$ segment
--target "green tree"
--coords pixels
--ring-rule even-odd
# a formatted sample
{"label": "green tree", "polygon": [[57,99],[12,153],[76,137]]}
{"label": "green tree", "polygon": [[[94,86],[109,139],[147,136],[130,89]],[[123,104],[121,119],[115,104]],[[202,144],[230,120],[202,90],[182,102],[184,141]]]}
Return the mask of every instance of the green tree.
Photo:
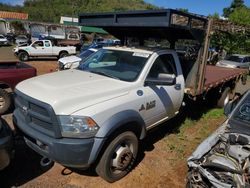
{"label": "green tree", "polygon": [[215,13],[211,15],[208,15],[210,18],[219,19],[220,17],[219,13]]}
{"label": "green tree", "polygon": [[78,17],[78,13],[99,12],[115,11],[138,10],[145,10],[154,9],[159,8],[148,3],[144,2],[144,0],[25,0],[23,6],[12,6],[5,4],[0,3],[0,10],[13,11],[21,12],[25,12],[29,14],[29,19],[33,21],[48,22],[59,22],[60,16]]}
{"label": "green tree", "polygon": [[250,9],[245,7],[238,7],[240,8],[236,8],[233,13],[232,12],[229,16],[229,20],[231,21],[239,24],[250,25]]}
{"label": "green tree", "polygon": [[221,46],[226,50],[228,54],[238,53],[241,54],[245,54],[249,53],[249,51],[250,45],[249,47],[250,42],[250,38],[246,35],[243,33],[238,33],[232,34],[221,32],[217,31],[219,32],[214,33],[211,39],[211,46]]}
{"label": "green tree", "polygon": [[223,16],[227,18],[231,15],[229,14],[232,14],[236,8],[245,7],[244,2],[244,0],[233,0],[233,1],[230,6],[231,7],[227,7],[223,9]]}

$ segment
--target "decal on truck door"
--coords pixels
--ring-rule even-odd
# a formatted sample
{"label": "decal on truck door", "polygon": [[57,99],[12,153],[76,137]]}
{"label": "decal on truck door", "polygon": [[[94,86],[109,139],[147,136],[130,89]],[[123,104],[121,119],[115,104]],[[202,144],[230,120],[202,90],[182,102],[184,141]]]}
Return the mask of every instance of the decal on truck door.
{"label": "decal on truck door", "polygon": [[146,109],[144,104],[142,104],[139,110],[140,111],[147,110],[145,111],[152,109],[153,107],[154,109],[156,105],[156,101],[154,100],[146,103],[146,107]]}

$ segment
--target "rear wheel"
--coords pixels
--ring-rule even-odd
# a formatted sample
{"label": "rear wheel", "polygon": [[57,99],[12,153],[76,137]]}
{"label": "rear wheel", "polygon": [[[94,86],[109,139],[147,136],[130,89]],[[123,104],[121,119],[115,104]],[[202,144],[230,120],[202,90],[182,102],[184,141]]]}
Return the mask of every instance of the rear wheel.
{"label": "rear wheel", "polygon": [[228,87],[226,87],[222,93],[217,103],[217,107],[222,108],[224,108],[226,104],[230,101],[231,89]]}
{"label": "rear wheel", "polygon": [[58,59],[68,56],[68,53],[66,52],[61,52],[59,55]]}
{"label": "rear wheel", "polygon": [[119,135],[109,144],[101,158],[96,168],[96,170],[97,174],[107,181],[110,182],[114,182],[120,179],[126,175],[132,168],[137,155],[138,149],[138,140],[136,136],[133,132],[127,131],[128,132],[124,132]]}
{"label": "rear wheel", "polygon": [[20,52],[18,55],[19,60],[22,61],[28,61],[29,57],[28,53],[26,52]]}
{"label": "rear wheel", "polygon": [[9,109],[11,102],[10,94],[6,91],[2,89],[0,89],[0,115],[5,113]]}

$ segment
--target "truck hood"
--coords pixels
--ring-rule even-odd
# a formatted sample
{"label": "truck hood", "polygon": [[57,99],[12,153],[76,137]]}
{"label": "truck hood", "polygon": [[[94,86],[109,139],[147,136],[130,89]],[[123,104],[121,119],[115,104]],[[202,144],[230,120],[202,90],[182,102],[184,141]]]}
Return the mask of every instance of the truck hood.
{"label": "truck hood", "polygon": [[73,113],[77,111],[102,102],[128,94],[129,89],[130,91],[131,84],[126,82],[91,73],[79,70],[74,69],[70,70],[53,73],[50,73],[45,75],[29,79],[22,82],[17,85],[16,89],[29,96],[33,98],[51,105],[53,108],[56,114],[64,115],[68,115]]}

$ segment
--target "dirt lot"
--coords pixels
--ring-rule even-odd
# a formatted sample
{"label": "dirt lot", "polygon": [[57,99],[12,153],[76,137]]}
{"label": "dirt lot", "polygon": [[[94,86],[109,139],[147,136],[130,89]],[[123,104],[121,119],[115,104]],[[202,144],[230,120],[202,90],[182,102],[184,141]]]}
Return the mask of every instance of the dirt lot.
{"label": "dirt lot", "polygon": [[[49,169],[42,169],[39,164],[41,157],[27,147],[20,139],[16,144],[16,150],[13,162],[10,167],[0,173],[0,177],[1,187],[79,187],[89,188],[106,187],[112,188],[135,187],[142,188],[153,187],[185,187],[185,179],[187,171],[186,162],[187,158],[201,141],[205,138],[223,122],[225,118],[221,109],[215,109],[211,107],[209,103],[202,102],[198,102],[191,105],[187,105],[185,112],[173,120],[149,132],[147,138],[141,142],[139,156],[136,166],[126,177],[116,183],[110,184],[106,182],[99,177],[91,170],[86,171],[70,170],[65,168],[58,163]],[[34,66],[38,69],[38,74],[48,73],[57,69],[57,60],[40,60],[29,61],[28,63]],[[0,60],[6,60],[15,59],[10,48],[0,48]],[[11,114],[8,114],[3,116],[11,125]],[[249,82],[247,88],[250,88]]]}

